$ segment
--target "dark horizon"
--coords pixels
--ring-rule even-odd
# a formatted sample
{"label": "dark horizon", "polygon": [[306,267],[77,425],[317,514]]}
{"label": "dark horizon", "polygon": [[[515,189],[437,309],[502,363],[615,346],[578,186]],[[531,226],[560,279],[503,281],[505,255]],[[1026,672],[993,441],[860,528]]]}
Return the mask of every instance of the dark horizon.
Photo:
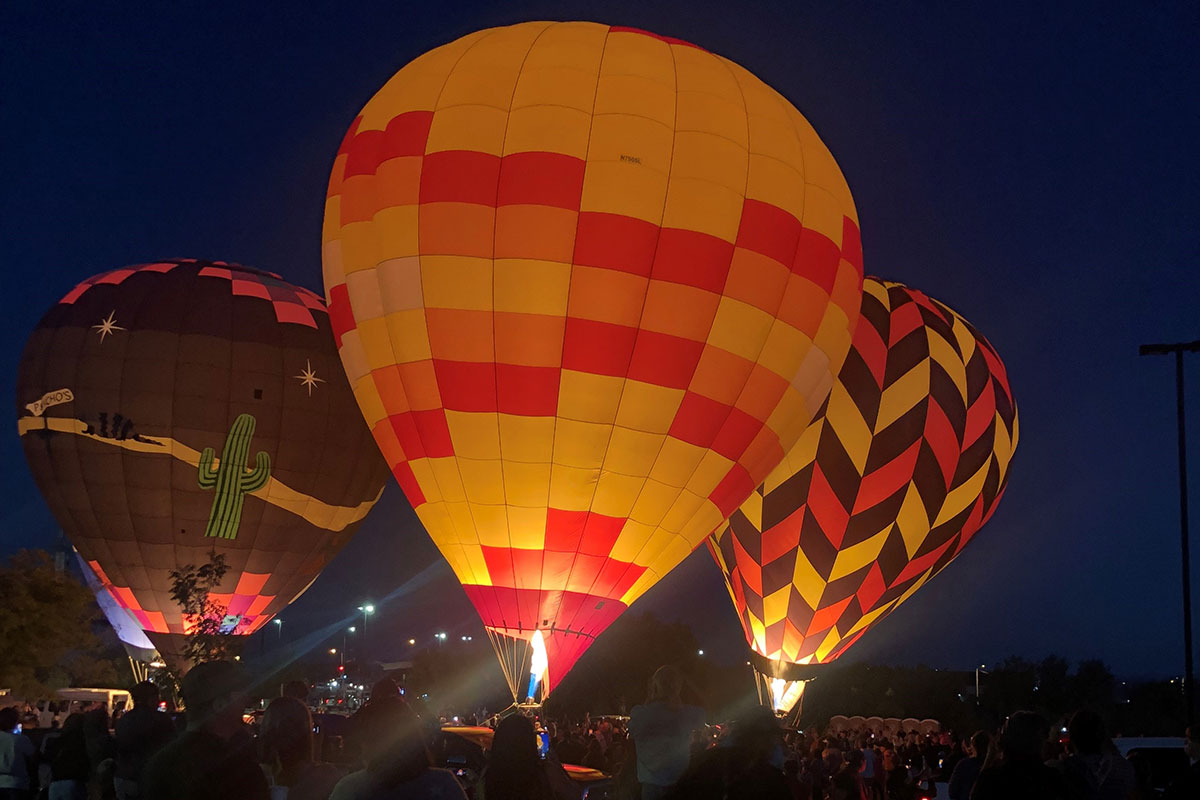
{"label": "dark horizon", "polygon": [[[1193,168],[1200,118],[1194,113],[1200,9],[1191,4],[1079,14],[1066,9],[872,7],[819,9],[741,3],[732,17],[716,3],[672,3],[653,8],[622,2],[527,3],[501,8],[483,3],[404,7],[382,3],[346,10],[327,2],[202,12],[176,8],[121,8],[101,14],[81,4],[0,8],[6,95],[0,114],[6,138],[0,255],[14,303],[7,318],[1,391],[13,398],[16,367],[26,337],[48,307],[83,278],[115,267],[173,256],[225,259],[266,269],[321,292],[320,233],[325,187],[334,154],[354,114],[383,82],[412,57],[472,30],[529,19],[595,19],[685,38],[742,64],[791,100],[809,119],[838,160],[858,205],[867,273],[918,287],[956,310],[988,337],[1006,363],[1021,417],[1021,441],[1000,509],[956,562],[853,647],[847,660],[970,669],[1011,656],[1100,658],[1126,678],[1182,675],[1174,365],[1170,359],[1138,358],[1139,344],[1200,339],[1197,310],[1200,192]],[[390,635],[399,652],[409,637],[481,630],[477,616],[393,482],[356,537],[282,618],[289,641],[350,617],[364,600],[376,601],[375,636]],[[718,572],[702,548],[631,607],[691,624],[707,653],[733,664],[746,645]],[[0,533],[0,555],[25,547],[53,547],[59,530],[33,484],[16,435],[0,436],[0,474],[9,490]],[[1193,509],[1199,468],[1200,355],[1186,358]],[[439,562],[427,583],[384,605],[382,598]]]}

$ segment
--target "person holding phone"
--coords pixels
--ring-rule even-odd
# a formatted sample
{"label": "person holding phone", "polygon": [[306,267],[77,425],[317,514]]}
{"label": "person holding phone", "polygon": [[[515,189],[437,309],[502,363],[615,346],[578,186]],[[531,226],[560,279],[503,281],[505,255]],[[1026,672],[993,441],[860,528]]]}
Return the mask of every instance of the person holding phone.
{"label": "person holding phone", "polygon": [[30,777],[32,760],[35,752],[31,741],[23,734],[17,709],[12,706],[0,710],[0,800],[26,800],[30,795]]}

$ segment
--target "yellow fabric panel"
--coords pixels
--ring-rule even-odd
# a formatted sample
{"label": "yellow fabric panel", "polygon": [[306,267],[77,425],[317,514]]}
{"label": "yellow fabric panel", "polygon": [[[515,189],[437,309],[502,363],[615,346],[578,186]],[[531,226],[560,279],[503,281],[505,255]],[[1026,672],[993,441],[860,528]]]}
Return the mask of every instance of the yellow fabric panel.
{"label": "yellow fabric panel", "polygon": [[829,582],[836,581],[853,573],[876,561],[891,530],[892,526],[889,522],[880,532],[857,544],[845,547],[838,552],[829,576]]}
{"label": "yellow fabric panel", "polygon": [[[561,67],[541,68],[526,63],[517,82],[512,101],[512,109],[524,109],[534,107],[558,107],[565,111],[575,112],[572,116],[582,115],[590,119],[598,78],[598,60],[588,68]],[[530,56],[541,48],[536,45]],[[561,152],[557,148],[552,152]]]}
{"label": "yellow fabric panel", "polygon": [[952,329],[961,354],[961,360],[964,364],[970,361],[978,345],[975,337],[971,332],[968,326],[959,316],[953,315],[951,320],[952,324]]}
{"label": "yellow fabric panel", "polygon": [[758,357],[758,362],[763,366],[788,380],[799,371],[800,365],[811,347],[811,343],[807,336],[790,325],[775,318],[772,323],[765,343]]}
{"label": "yellow fabric panel", "polygon": [[674,130],[674,122],[676,98],[672,79],[667,83],[644,76],[628,74],[606,74],[602,73],[597,84],[594,115],[598,118],[607,115],[619,115],[627,117],[639,117]]}
{"label": "yellow fabric panel", "polygon": [[585,174],[580,211],[618,214],[657,224],[661,222],[668,184],[667,176],[652,169],[643,168],[636,164],[623,162],[599,162],[589,160]]}
{"label": "yellow fabric panel", "polygon": [[384,130],[392,118],[407,111],[433,110],[448,74],[464,52],[482,38],[491,34],[491,29],[473,33],[423,54],[396,73],[379,91],[363,109],[359,130]]}
{"label": "yellow fabric panel", "polygon": [[[509,505],[507,511],[511,546],[515,548],[528,549],[542,549],[545,545],[545,530],[547,514],[545,505],[548,494],[548,475],[543,491],[543,496],[535,507]],[[505,463],[505,472],[513,465]]]}
{"label": "yellow fabric panel", "polygon": [[355,384],[353,388],[356,399],[368,426],[373,428],[378,422],[388,416],[374,382],[369,375],[364,377]]}
{"label": "yellow fabric panel", "polygon": [[643,524],[632,519],[628,519],[625,523],[614,544],[611,553],[611,558],[631,564],[639,551],[640,552],[649,540],[655,529],[652,525]]}
{"label": "yellow fabric panel", "polygon": [[548,501],[551,468],[549,463],[538,464],[504,461],[502,465],[503,481],[503,501],[510,506],[532,507],[544,505]]}
{"label": "yellow fabric panel", "polygon": [[723,523],[724,519],[720,511],[711,501],[705,500],[699,509],[680,530],[680,536],[682,540],[688,542],[701,541]]}
{"label": "yellow fabric panel", "polygon": [[[611,114],[597,114],[592,121],[589,147],[587,155],[589,172],[602,162],[622,163],[621,155],[638,159],[638,163],[622,162],[627,171],[637,167],[655,172],[665,179],[670,174],[674,135],[674,129],[668,124],[632,114],[615,113]],[[647,217],[632,214],[643,219]]]}
{"label": "yellow fabric panel", "polygon": [[505,414],[498,414],[502,457],[506,460],[531,463],[550,462],[553,456],[553,445],[556,423],[555,419],[550,417],[534,417]]}
{"label": "yellow fabric panel", "polygon": [[383,317],[385,313],[383,298],[380,289],[380,282],[377,277],[380,273],[380,269],[354,272],[347,276],[346,285],[351,304],[355,311],[356,320],[374,319]]}
{"label": "yellow fabric panel", "polygon": [[705,449],[669,436],[665,441],[649,477],[666,484],[678,488],[685,486],[691,475],[704,455]]}
{"label": "yellow fabric panel", "polygon": [[[749,163],[749,155],[744,145],[716,134],[677,129],[674,141],[674,158],[671,168],[671,182],[686,179],[709,182],[732,193],[740,198],[744,194]],[[734,214],[732,235],[721,235],[728,227],[711,230],[707,228],[694,228],[733,241],[736,237],[736,227],[740,214]]]}
{"label": "yellow fabric panel", "polygon": [[550,507],[565,510],[589,510],[599,470],[566,466],[555,462],[551,467]]}
{"label": "yellow fabric panel", "polygon": [[626,518],[631,512],[644,482],[644,478],[625,475],[614,472],[601,471],[590,507],[594,512],[617,518]]}
{"label": "yellow fabric panel", "polygon": [[788,608],[791,591],[791,586],[784,586],[779,590],[763,597],[764,620],[769,624],[775,624],[787,618]]}
{"label": "yellow fabric panel", "polygon": [[441,488],[437,480],[429,459],[422,458],[408,461],[409,466],[412,471],[420,489],[427,502],[421,508],[441,503],[443,499]]}
{"label": "yellow fabric panel", "polygon": [[754,643],[754,649],[761,654],[765,654],[765,646],[766,636],[765,627],[761,621],[750,612],[746,612],[751,628],[751,633]]}
{"label": "yellow fabric panel", "polygon": [[793,577],[793,584],[800,595],[812,610],[818,607],[826,582],[801,552],[797,555]]}
{"label": "yellow fabric panel", "polygon": [[467,150],[499,156],[502,152],[505,133],[509,117],[506,104],[504,109],[473,105],[441,108],[434,114],[426,146],[426,155],[447,151]]}
{"label": "yellow fabric panel", "polygon": [[381,322],[385,332],[380,341],[368,343],[366,334],[370,330],[372,337],[376,335],[373,321],[369,321],[358,328],[364,333],[362,340],[369,362],[373,368],[379,368],[389,363],[402,364],[426,360],[432,356],[426,326],[425,313],[423,309],[390,312]]}
{"label": "yellow fabric panel", "polygon": [[478,460],[460,456],[456,458],[468,502],[474,504],[501,505],[505,502],[503,476],[500,460]]}
{"label": "yellow fabric panel", "polygon": [[834,301],[827,308],[814,340],[821,353],[834,353],[841,354],[839,359],[831,364],[834,368],[829,376],[831,380],[844,362],[845,355],[851,344],[853,327],[859,317],[856,312],[852,320],[837,304],[837,288],[835,285]]}
{"label": "yellow fabric panel", "polygon": [[354,222],[342,226],[340,231],[342,271],[346,274],[365,269],[372,269],[378,262],[378,237],[371,222]]}
{"label": "yellow fabric panel", "polygon": [[665,434],[659,434],[618,426],[613,428],[603,464],[604,470],[610,470],[627,475],[641,476],[648,475],[659,452],[666,438]]}
{"label": "yellow fabric panel", "polygon": [[904,541],[907,555],[910,560],[918,550],[926,538],[931,528],[926,511],[916,486],[910,483],[899,511],[896,518],[896,522]]}
{"label": "yellow fabric panel", "polygon": [[556,105],[535,105],[522,108],[515,108],[508,117],[503,146],[503,154],[537,151],[555,152],[583,159],[587,156],[591,119],[588,113]]}
{"label": "yellow fabric panel", "polygon": [[865,614],[846,631],[843,638],[851,636],[859,631],[864,629],[883,616],[896,606],[894,601],[885,604]]}
{"label": "yellow fabric panel", "polygon": [[428,462],[445,501],[465,503],[466,494],[455,458],[451,457],[429,458]]}
{"label": "yellow fabric panel", "polygon": [[[815,459],[824,422],[823,417],[813,422],[802,434],[792,449],[788,451],[779,465],[769,473],[764,483],[764,491],[768,493],[774,490],[806,465],[812,463]],[[761,526],[756,526],[761,531]]]}
{"label": "yellow fabric panel", "polygon": [[753,149],[749,158],[749,168],[746,189],[747,198],[769,203],[788,212],[798,219],[803,219],[804,199],[805,195],[801,173],[791,165],[772,156],[757,154]]}
{"label": "yellow fabric panel", "polygon": [[720,482],[734,465],[734,462],[712,450],[705,450],[700,461],[686,485],[687,490],[706,498]]}
{"label": "yellow fabric panel", "polygon": [[498,415],[493,413],[465,412],[446,410],[445,415],[455,454],[464,458],[480,460],[497,460],[501,458],[501,450]]}
{"label": "yellow fabric panel", "polygon": [[680,492],[680,487],[652,479],[647,479],[629,517],[641,524],[652,526],[658,526]]}
{"label": "yellow fabric panel", "polygon": [[883,430],[902,416],[910,411],[928,396],[930,383],[929,361],[925,358],[907,373],[895,381],[883,391],[880,399],[879,412],[875,426],[876,433]]}
{"label": "yellow fabric panel", "polygon": [[441,256],[427,255],[422,257],[421,278],[425,307],[491,311],[492,307],[492,283],[493,279],[492,260],[460,256]]}
{"label": "yellow fabric panel", "polygon": [[[608,34],[608,27],[602,24],[585,22],[568,22],[556,24],[543,31],[525,57],[522,69],[522,74],[543,69],[565,69],[576,70],[595,76],[599,72],[601,58]],[[582,109],[590,112],[590,105]]]}
{"label": "yellow fabric panel", "polygon": [[[819,186],[807,182],[805,186],[805,198],[803,223],[805,228],[818,232],[831,240],[841,249],[843,241],[845,209],[830,192]],[[807,175],[811,166],[806,160],[805,165]]]}
{"label": "yellow fabric panel", "polygon": [[653,433],[666,434],[683,399],[685,390],[659,386],[630,379],[625,382],[616,418],[616,425],[624,427]]}
{"label": "yellow fabric panel", "polygon": [[724,139],[737,146],[737,151],[746,151],[749,147],[747,114],[739,95],[732,98],[718,96],[706,91],[694,91],[680,90],[677,95],[676,129],[681,132],[702,132]]}
{"label": "yellow fabric panel", "polygon": [[601,65],[601,75],[624,74],[640,76],[659,83],[674,91],[676,76],[675,57],[670,46],[660,40],[634,33],[610,31],[606,41],[604,59]]}
{"label": "yellow fabric panel", "polygon": [[[804,155],[804,169],[806,183],[812,186],[820,187],[838,209],[858,225],[858,219],[851,193],[832,154],[820,139],[811,125],[794,107],[789,107],[788,112],[793,121]],[[834,242],[841,244],[841,229]],[[807,211],[804,225],[808,226]]]}
{"label": "yellow fabric panel", "polygon": [[593,374],[564,369],[561,373],[558,406],[558,413],[561,425],[562,419],[614,423],[624,381],[620,378]]}
{"label": "yellow fabric panel", "polygon": [[389,327],[386,319],[364,320],[357,330],[359,342],[369,370],[381,367],[394,362],[394,357],[388,331]]}
{"label": "yellow fabric panel", "polygon": [[[386,258],[413,257],[419,255],[418,236],[418,208],[414,205],[387,207],[376,212],[372,223],[361,223],[372,226],[374,237],[374,246],[366,257],[364,264],[354,267],[356,269],[371,268],[381,261],[380,254],[386,254]],[[347,272],[352,269],[347,265]],[[342,228],[345,236],[346,229]]]}
{"label": "yellow fabric panel", "polygon": [[497,259],[494,263],[494,293],[495,310],[563,316],[566,312],[571,269],[569,264],[528,259]]}
{"label": "yellow fabric panel", "polygon": [[763,529],[762,514],[764,497],[761,491],[755,490],[744,504],[739,507],[739,511],[745,516],[747,520],[756,530],[761,532]]}
{"label": "yellow fabric panel", "polygon": [[824,661],[831,651],[842,641],[843,637],[838,631],[835,625],[827,634],[822,643],[816,650],[816,658],[818,662]]}
{"label": "yellow fabric panel", "polygon": [[487,106],[508,110],[522,62],[536,39],[551,23],[539,22],[494,29],[492,34],[480,40],[464,51],[445,82],[437,102],[437,110],[457,106]]}
{"label": "yellow fabric panel", "polygon": [[[374,281],[370,280],[372,272],[355,273],[363,275],[363,289],[367,290],[373,287],[378,296],[379,306],[382,313],[401,310],[419,309],[423,306],[420,257],[414,256],[385,260],[373,271]],[[357,315],[358,305],[352,295],[351,302]]]}
{"label": "yellow fabric panel", "polygon": [[946,498],[936,518],[933,523],[933,527],[937,527],[965,509],[971,506],[980,495],[982,488],[987,476],[988,471],[985,465],[967,480],[952,489]]}
{"label": "yellow fabric panel", "polygon": [[860,476],[864,474],[872,438],[872,432],[843,384],[837,381],[832,388],[825,418],[841,442]]}
{"label": "yellow fabric panel", "polygon": [[710,345],[719,347],[753,362],[757,361],[758,356],[775,320],[772,316],[748,304],[726,296],[721,299],[707,342]]}
{"label": "yellow fabric panel", "polygon": [[[744,181],[736,190],[719,185],[706,179],[687,178],[676,175],[673,166],[662,223],[664,227],[691,230],[706,233],[729,242],[735,242],[744,200]],[[678,164],[678,136],[676,158],[674,164]]]}
{"label": "yellow fabric panel", "polygon": [[573,467],[586,468],[598,468],[604,461],[605,455],[612,429],[611,424],[586,422],[568,419],[560,419],[555,430],[553,459],[555,463]]}
{"label": "yellow fabric panel", "polygon": [[684,488],[676,499],[661,522],[661,528],[674,533],[678,533],[688,521],[698,510],[705,501],[705,498]]}
{"label": "yellow fabric panel", "polygon": [[481,545],[497,547],[511,547],[511,542],[509,535],[506,508],[503,504],[489,504],[472,502],[468,504],[471,522]]}

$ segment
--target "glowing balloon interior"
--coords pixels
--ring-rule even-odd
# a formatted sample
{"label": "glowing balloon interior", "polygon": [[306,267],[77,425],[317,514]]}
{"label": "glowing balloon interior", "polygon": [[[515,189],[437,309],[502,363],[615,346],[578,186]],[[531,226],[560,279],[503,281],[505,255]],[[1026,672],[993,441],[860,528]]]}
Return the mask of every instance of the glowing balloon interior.
{"label": "glowing balloon interior", "polygon": [[325,285],[343,364],[374,437],[421,521],[457,575],[500,650],[515,698],[522,687],[532,635],[540,630],[547,656],[547,686],[557,685],[583,651],[624,609],[693,550],[762,482],[821,406],[847,353],[861,300],[862,257],[855,206],[838,166],[805,118],[787,101],[739,65],[680,40],[603,24],[533,22],[473,33],[415,59],[385,84],[354,121],[336,158],[329,186],[323,240]]}

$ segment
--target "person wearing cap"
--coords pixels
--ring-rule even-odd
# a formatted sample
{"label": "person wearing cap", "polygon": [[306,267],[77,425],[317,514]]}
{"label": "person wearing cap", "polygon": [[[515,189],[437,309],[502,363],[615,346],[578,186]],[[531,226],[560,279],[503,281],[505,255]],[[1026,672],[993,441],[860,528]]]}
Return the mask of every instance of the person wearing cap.
{"label": "person wearing cap", "polygon": [[229,660],[197,664],[183,677],[182,692],[186,706],[187,726],[185,732],[154,755],[143,771],[140,800],[268,800],[270,792],[264,775],[250,750],[238,744],[248,739],[242,717],[249,681],[239,666]]}
{"label": "person wearing cap", "polygon": [[176,732],[169,716],[158,710],[160,694],[157,686],[149,681],[142,681],[130,689],[134,707],[118,720],[115,727],[116,751],[114,785],[118,800],[133,800],[142,797],[138,789],[142,773],[152,756],[175,737]]}

